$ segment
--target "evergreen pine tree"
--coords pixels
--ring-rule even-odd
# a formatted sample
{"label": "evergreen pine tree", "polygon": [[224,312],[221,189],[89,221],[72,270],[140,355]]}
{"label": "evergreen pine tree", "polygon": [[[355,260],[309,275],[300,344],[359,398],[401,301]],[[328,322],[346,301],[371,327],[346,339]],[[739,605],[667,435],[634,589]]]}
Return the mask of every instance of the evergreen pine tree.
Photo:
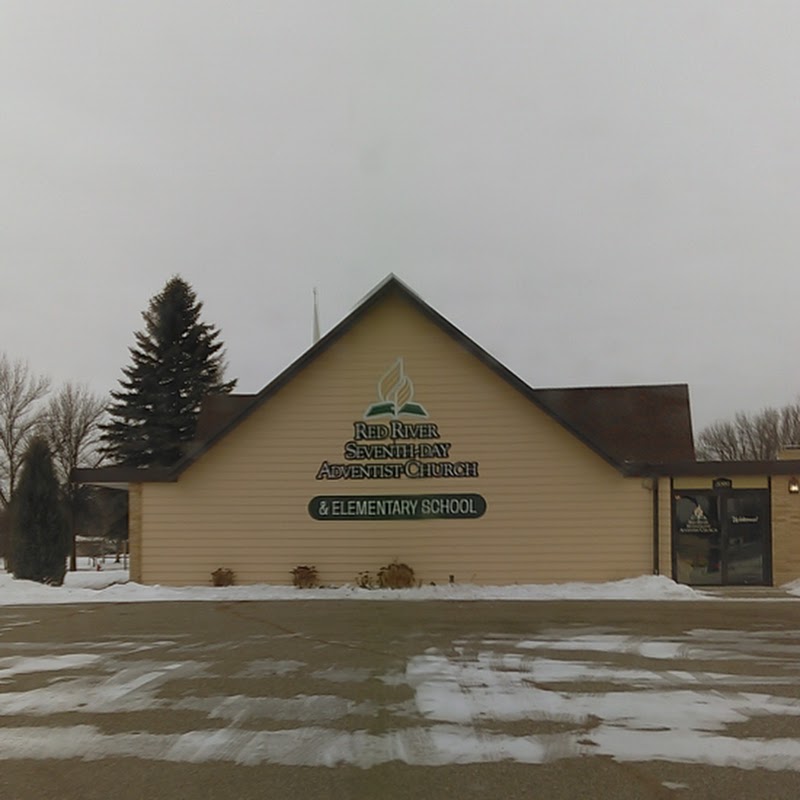
{"label": "evergreen pine tree", "polygon": [[191,286],[178,275],[169,280],[162,291],[151,299],[148,308],[143,314],[146,329],[135,333],[136,346],[130,348],[132,363],[124,369],[119,389],[111,392],[112,402],[108,410],[111,419],[103,428],[104,452],[119,464],[133,466],[170,465],[181,457],[184,445],[193,438],[201,402],[207,394],[230,392],[237,381],[224,381],[224,353],[219,330],[214,326],[200,321],[201,304]]}
{"label": "evergreen pine tree", "polygon": [[66,569],[67,558],[70,548],[70,534],[51,454],[46,441],[38,437],[33,439],[24,459],[20,479],[11,502],[11,566],[15,578],[33,580],[47,584],[62,585]]}

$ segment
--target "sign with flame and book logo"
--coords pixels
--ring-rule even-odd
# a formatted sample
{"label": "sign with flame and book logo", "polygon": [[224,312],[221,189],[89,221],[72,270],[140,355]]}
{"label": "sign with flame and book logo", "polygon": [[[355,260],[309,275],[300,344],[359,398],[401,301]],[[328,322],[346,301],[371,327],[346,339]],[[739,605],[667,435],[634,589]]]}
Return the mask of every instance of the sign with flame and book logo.
{"label": "sign with flame and book logo", "polygon": [[[343,444],[341,462],[323,461],[316,472],[316,481],[431,479],[467,479],[479,477],[479,462],[451,459],[452,442],[443,441],[437,424],[429,421],[428,411],[415,397],[414,384],[406,372],[403,357],[398,357],[378,380],[376,398],[364,411],[361,420],[353,422],[352,437]],[[475,494],[412,495],[348,497],[318,496],[309,503],[309,513],[316,519],[467,519],[482,516],[486,508],[486,500]]]}
{"label": "sign with flame and book logo", "polygon": [[399,357],[395,362],[379,380],[377,388],[378,401],[369,406],[363,415],[365,419],[389,415],[395,419],[402,415],[408,415],[418,417],[428,417],[427,413],[423,406],[414,402],[414,389],[412,381],[405,373],[403,359]]}

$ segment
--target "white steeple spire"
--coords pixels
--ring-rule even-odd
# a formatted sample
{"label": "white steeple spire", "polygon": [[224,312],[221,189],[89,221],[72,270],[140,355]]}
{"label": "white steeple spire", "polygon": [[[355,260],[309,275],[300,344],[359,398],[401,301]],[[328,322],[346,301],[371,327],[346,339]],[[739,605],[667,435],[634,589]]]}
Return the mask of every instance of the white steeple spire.
{"label": "white steeple spire", "polygon": [[320,338],[320,332],[318,308],[318,301],[317,288],[314,286],[313,293],[313,331],[312,336],[313,340],[312,344],[316,344]]}

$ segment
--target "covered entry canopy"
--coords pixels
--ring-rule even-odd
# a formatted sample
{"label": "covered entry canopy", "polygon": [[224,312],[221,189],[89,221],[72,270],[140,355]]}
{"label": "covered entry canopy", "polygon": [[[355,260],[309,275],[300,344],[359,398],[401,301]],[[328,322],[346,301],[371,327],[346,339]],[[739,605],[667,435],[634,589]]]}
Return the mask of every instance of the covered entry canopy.
{"label": "covered entry canopy", "polygon": [[668,560],[662,571],[681,582],[696,585],[779,585],[800,578],[800,460],[795,458],[797,450],[789,447],[778,460],[766,461],[716,462],[682,462],[634,465],[634,469],[641,474],[650,474],[670,491],[670,529],[664,533],[669,536],[670,547],[668,552],[662,547],[662,556]]}
{"label": "covered entry canopy", "polygon": [[[391,275],[339,324],[257,394],[209,398],[200,415],[197,438],[173,467],[151,469],[116,467],[74,471],[75,481],[129,488],[132,571],[136,580],[169,584],[203,583],[221,565],[235,570],[238,582],[288,582],[294,566],[314,563],[325,583],[345,582],[396,559],[410,564],[421,581],[496,583],[615,579],[671,569],[671,481],[679,475],[691,478],[731,471],[695,463],[687,386],[681,385],[533,389]],[[787,462],[769,469],[793,471]]]}

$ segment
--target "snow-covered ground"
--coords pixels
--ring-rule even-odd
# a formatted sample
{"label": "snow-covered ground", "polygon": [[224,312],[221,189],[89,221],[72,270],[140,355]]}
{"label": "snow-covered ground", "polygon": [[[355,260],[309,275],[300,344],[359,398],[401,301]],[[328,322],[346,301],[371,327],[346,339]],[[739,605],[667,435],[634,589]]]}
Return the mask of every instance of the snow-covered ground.
{"label": "snow-covered ground", "polygon": [[51,587],[28,581],[16,580],[4,572],[0,572],[0,605],[12,605],[115,602],[254,600],[401,600],[405,601],[448,600],[693,600],[707,599],[708,594],[676,583],[665,577],[649,576],[598,584],[582,583],[516,585],[510,586],[479,586],[464,584],[428,586],[402,591],[361,589],[354,586],[322,589],[300,590],[290,586],[254,585],[217,588],[206,586],[183,587],[147,586],[129,581],[127,569],[109,559],[99,572],[91,567],[88,559],[81,559],[78,572],[68,572],[63,587]]}
{"label": "snow-covered ground", "polygon": [[[81,559],[78,571],[68,573],[63,587],[51,587],[28,581],[16,580],[0,568],[0,605],[15,605],[114,602],[292,600],[390,600],[413,601],[438,600],[501,600],[544,601],[567,600],[693,601],[713,599],[735,599],[735,595],[726,597],[676,583],[663,576],[646,576],[604,583],[535,584],[503,586],[479,586],[467,584],[428,586],[402,591],[361,589],[355,586],[307,590],[299,590],[293,587],[266,584],[217,588],[206,586],[177,587],[142,585],[130,581],[127,568],[108,559],[99,571],[95,569],[89,559]],[[800,596],[800,580],[780,587],[787,599]]]}

